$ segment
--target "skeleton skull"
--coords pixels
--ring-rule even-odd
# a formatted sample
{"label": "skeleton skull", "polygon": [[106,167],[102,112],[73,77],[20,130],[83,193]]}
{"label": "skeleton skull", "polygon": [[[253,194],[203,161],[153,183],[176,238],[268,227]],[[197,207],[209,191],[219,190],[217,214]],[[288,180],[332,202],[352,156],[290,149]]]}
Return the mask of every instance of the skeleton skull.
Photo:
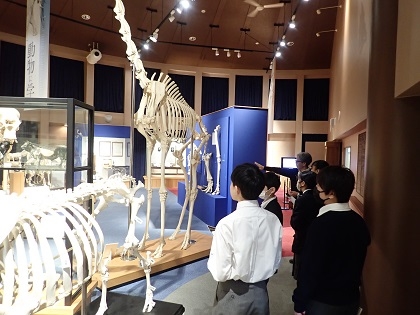
{"label": "skeleton skull", "polygon": [[0,128],[1,132],[0,136],[0,140],[7,140],[13,143],[16,139],[16,133],[19,129],[20,124],[21,124],[19,111],[13,108],[0,108]]}

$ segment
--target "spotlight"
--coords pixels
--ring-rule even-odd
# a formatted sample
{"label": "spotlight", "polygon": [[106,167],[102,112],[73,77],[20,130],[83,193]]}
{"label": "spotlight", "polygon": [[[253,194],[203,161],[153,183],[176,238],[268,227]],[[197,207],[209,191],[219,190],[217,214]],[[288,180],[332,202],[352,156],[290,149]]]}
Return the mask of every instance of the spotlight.
{"label": "spotlight", "polygon": [[147,50],[150,48],[149,43],[147,40],[146,42],[143,46],[144,49]]}
{"label": "spotlight", "polygon": [[224,49],[224,50],[226,53],[227,57],[230,57],[231,55],[230,50],[228,49]]}
{"label": "spotlight", "polygon": [[219,52],[218,48],[213,48],[211,49],[215,51],[215,56],[219,56]]}
{"label": "spotlight", "polygon": [[188,9],[190,6],[190,4],[188,0],[181,0],[180,3],[183,8]]}
{"label": "spotlight", "polygon": [[289,27],[293,29],[296,27],[295,20],[295,15],[292,15],[291,22],[289,23]]}
{"label": "spotlight", "polygon": [[180,14],[182,14],[183,8],[182,10],[182,6],[181,8],[180,6],[176,8],[176,11]]}
{"label": "spotlight", "polygon": [[280,42],[280,46],[283,47],[287,46],[286,45],[286,42],[284,36],[283,37],[283,38]]}
{"label": "spotlight", "polygon": [[280,57],[281,55],[280,48],[278,47],[275,53],[275,57]]}
{"label": "spotlight", "polygon": [[159,29],[156,29],[150,37],[149,35],[149,37],[151,41],[156,43],[157,42]]}
{"label": "spotlight", "polygon": [[235,53],[237,53],[237,58],[241,58],[241,55],[240,50],[234,50]]}
{"label": "spotlight", "polygon": [[[98,48],[98,44],[96,44],[96,48],[93,48],[90,52],[86,58],[88,63],[93,65],[97,63],[102,58],[102,54],[99,50]],[[95,47],[95,43],[93,43],[93,47]]]}
{"label": "spotlight", "polygon": [[175,11],[176,10],[172,10],[170,13],[170,15],[168,19],[171,23],[175,20],[175,15],[174,17]]}

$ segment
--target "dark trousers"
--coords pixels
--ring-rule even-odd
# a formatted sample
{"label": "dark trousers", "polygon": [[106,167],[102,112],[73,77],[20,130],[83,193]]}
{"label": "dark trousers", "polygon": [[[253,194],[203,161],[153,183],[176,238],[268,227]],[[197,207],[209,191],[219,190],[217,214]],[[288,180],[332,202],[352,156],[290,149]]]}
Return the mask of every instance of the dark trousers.
{"label": "dark trousers", "polygon": [[212,311],[213,315],[269,315],[269,303],[267,287],[267,279],[256,283],[246,283],[239,280],[237,281],[233,280],[229,280],[225,282],[218,282],[215,301]]}
{"label": "dark trousers", "polygon": [[301,255],[295,253],[293,257],[292,275],[293,276],[295,280],[297,280],[299,271],[299,268],[301,264]]}
{"label": "dark trousers", "polygon": [[331,305],[312,300],[312,301],[309,302],[308,307],[306,313],[306,315],[357,315],[359,310],[359,300],[355,301],[355,302],[348,305],[338,306]]}

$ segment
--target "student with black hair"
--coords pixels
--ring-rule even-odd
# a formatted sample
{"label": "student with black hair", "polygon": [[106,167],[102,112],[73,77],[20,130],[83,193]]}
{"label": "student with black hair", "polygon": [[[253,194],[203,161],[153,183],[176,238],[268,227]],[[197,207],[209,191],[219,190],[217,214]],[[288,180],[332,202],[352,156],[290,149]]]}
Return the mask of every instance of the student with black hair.
{"label": "student with black hair", "polygon": [[261,207],[271,212],[277,216],[282,226],[283,226],[283,213],[280,205],[277,199],[276,193],[280,187],[280,179],[278,175],[272,172],[265,172],[264,175],[265,183],[265,187],[261,193],[259,198],[263,200],[261,204]]}
{"label": "student with black hair", "polygon": [[312,223],[308,231],[304,247],[302,262],[298,276],[297,287],[294,291],[292,299],[294,303],[295,315],[357,315],[359,310],[361,276],[367,250],[371,240],[367,225],[361,216],[350,208],[349,201],[355,185],[355,177],[351,170],[340,166],[327,166],[317,176],[317,184],[314,190],[315,198],[323,205],[317,217]]}
{"label": "student with black hair", "polygon": [[269,301],[267,287],[268,280],[279,267],[281,256],[281,244],[282,226],[274,214],[261,208],[258,203],[257,199],[265,185],[263,173],[253,164],[246,163],[236,166],[231,175],[230,193],[233,200],[238,201],[236,210],[220,220],[215,229],[207,266],[214,279],[218,282],[216,292],[215,303],[212,310],[212,314],[236,315],[253,314],[269,314]]}
{"label": "student with black hair", "polygon": [[292,252],[294,253],[292,275],[296,280],[299,271],[299,267],[301,263],[301,254],[303,250],[308,229],[312,222],[317,216],[321,205],[314,199],[313,190],[316,185],[316,174],[313,172],[308,170],[298,174],[298,180],[297,187],[301,192],[300,197],[296,199],[290,223],[295,232],[292,247]]}
{"label": "student with black hair", "polygon": [[311,171],[317,174],[323,169],[328,166],[329,166],[329,163],[327,161],[323,160],[315,160],[317,161],[313,161],[310,167]]}

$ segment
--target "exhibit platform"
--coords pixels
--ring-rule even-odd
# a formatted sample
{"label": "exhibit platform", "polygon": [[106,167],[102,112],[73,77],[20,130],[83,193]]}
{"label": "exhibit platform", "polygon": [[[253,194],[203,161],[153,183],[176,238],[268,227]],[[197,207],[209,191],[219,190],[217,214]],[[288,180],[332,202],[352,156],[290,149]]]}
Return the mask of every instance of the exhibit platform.
{"label": "exhibit platform", "polygon": [[[134,315],[143,314],[142,311],[144,304],[145,300],[143,297],[120,294],[121,293],[107,292],[107,302],[108,308],[103,315],[118,315],[122,314],[127,315]],[[145,314],[156,315],[181,315],[185,313],[185,309],[182,305],[178,304],[155,300],[156,303],[152,311]],[[88,306],[87,314],[92,315],[96,314],[100,304],[100,299],[99,297]],[[76,315],[80,315],[80,312],[76,314]]]}
{"label": "exhibit platform", "polygon": [[[180,249],[182,243],[184,238],[185,231],[181,231],[175,240],[171,240],[165,238],[166,244],[163,250],[163,257],[155,259],[155,262],[152,266],[151,275],[193,262],[197,260],[205,258],[209,256],[212,239],[212,235],[201,233],[197,231],[191,231],[191,240],[194,242],[185,250]],[[137,280],[145,278],[145,274],[142,268],[139,267],[139,262],[137,259],[132,261],[123,261],[119,256],[111,260],[108,266],[109,277],[107,283],[108,290]],[[146,242],[146,248],[140,253],[145,257],[147,251],[154,252],[159,243],[159,239],[155,239]],[[101,289],[102,285],[101,275],[98,273],[92,277],[98,284],[98,289]]]}
{"label": "exhibit platform", "polygon": [[[165,175],[165,186],[170,189],[179,187],[178,186],[178,182],[180,181],[184,181],[184,176],[182,175]],[[160,187],[161,177],[160,175],[152,175],[151,178],[151,188],[158,188]],[[147,176],[143,176],[144,180],[145,187],[147,188]]]}

